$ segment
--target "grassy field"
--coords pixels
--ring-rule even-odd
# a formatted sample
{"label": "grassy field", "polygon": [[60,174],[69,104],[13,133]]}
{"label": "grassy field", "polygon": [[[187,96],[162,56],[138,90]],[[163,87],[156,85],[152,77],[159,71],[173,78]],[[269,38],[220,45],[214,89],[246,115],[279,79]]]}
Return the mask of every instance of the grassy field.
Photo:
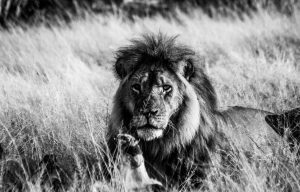
{"label": "grassy field", "polygon": [[[205,70],[212,80],[217,92],[220,107],[231,105],[238,105],[257,108],[277,112],[295,107],[300,105],[300,44],[300,12],[291,17],[274,13],[258,12],[251,18],[238,19],[226,18],[212,19],[196,11],[189,16],[179,13],[180,24],[174,20],[167,20],[161,17],[137,19],[132,22],[113,16],[97,16],[71,22],[70,27],[55,27],[49,28],[44,26],[34,27],[25,30],[17,27],[9,31],[0,31],[0,141],[5,151],[5,157],[1,162],[1,175],[7,167],[26,171],[19,174],[21,183],[26,184],[29,191],[41,191],[41,175],[36,175],[36,168],[45,154],[56,154],[59,166],[67,173],[72,173],[76,165],[80,165],[82,155],[101,159],[105,130],[108,125],[113,96],[118,83],[113,74],[114,52],[118,47],[124,45],[133,37],[137,37],[144,32],[161,32],[170,35],[179,35],[178,40],[194,48],[205,60]],[[230,174],[215,168],[204,184],[203,191],[279,191],[287,190],[300,191],[300,167],[296,155],[286,150],[278,150],[273,157],[259,157],[250,162],[236,158],[241,177],[237,180],[231,178]],[[109,183],[102,180],[98,181],[85,171],[86,167],[82,165],[68,191],[122,191],[122,185],[118,175]],[[9,186],[13,189],[16,184],[6,175],[1,181],[2,186]]]}

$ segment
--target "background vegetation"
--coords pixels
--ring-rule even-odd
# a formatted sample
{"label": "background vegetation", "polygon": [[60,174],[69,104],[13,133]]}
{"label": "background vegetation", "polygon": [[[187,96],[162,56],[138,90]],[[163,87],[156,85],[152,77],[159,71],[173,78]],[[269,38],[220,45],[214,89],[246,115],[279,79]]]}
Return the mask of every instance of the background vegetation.
{"label": "background vegetation", "polygon": [[116,14],[120,16],[133,19],[133,16],[141,16],[146,17],[159,14],[165,16],[174,17],[178,9],[186,13],[190,12],[191,7],[200,9],[210,16],[220,15],[236,15],[249,14],[256,11],[260,8],[271,10],[275,10],[288,15],[292,14],[295,7],[298,7],[298,0],[0,0],[0,25],[7,28],[11,23],[18,24],[26,23],[35,24],[42,22],[57,22],[63,20],[68,23],[75,18],[81,18],[85,16],[87,12],[94,13],[99,13],[103,14],[112,13]]}
{"label": "background vegetation", "polygon": [[[180,35],[178,40],[191,46],[205,59],[205,70],[210,77],[218,93],[220,107],[231,105],[238,105],[257,108],[277,112],[299,106],[300,102],[300,68],[299,64],[300,54],[300,14],[296,9],[290,17],[282,13],[259,9],[253,14],[240,17],[210,17],[198,8],[186,14],[183,10],[176,11],[176,19],[168,18],[158,15],[151,17],[135,18],[134,21],[126,19],[120,14],[94,15],[86,14],[85,18],[70,21],[69,26],[57,26],[41,25],[24,28],[19,26],[0,32],[0,139],[3,149],[1,164],[1,190],[7,189],[16,190],[23,185],[30,191],[41,191],[44,175],[38,169],[44,168],[40,163],[46,155],[55,154],[57,170],[68,176],[61,178],[68,187],[67,191],[123,191],[122,182],[117,171],[110,183],[102,179],[98,160],[102,159],[105,152],[104,134],[107,127],[114,93],[118,83],[113,74],[114,51],[134,37],[138,37],[142,33],[160,31],[169,35]],[[239,173],[240,177],[236,179],[217,165],[200,190],[207,191],[300,191],[300,169],[297,155],[283,148],[275,151],[273,155],[258,156],[249,161],[235,157],[237,170],[231,170]],[[34,1],[7,1],[1,1],[2,18],[6,19],[10,13],[15,15],[21,2],[25,2],[25,7]],[[13,177],[14,173],[3,175],[6,170],[13,170],[17,172],[18,177]],[[5,8],[8,2],[12,2],[9,9]],[[51,191],[51,185],[45,188]],[[203,1],[192,1],[197,4]],[[176,187],[172,191],[179,191]],[[189,189],[185,186],[183,191]],[[89,168],[93,165],[94,169]]]}

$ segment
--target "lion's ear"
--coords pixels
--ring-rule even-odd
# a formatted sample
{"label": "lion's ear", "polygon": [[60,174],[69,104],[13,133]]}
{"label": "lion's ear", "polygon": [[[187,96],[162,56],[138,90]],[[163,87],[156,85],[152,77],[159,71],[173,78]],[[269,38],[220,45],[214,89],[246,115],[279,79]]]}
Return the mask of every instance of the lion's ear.
{"label": "lion's ear", "polygon": [[195,70],[194,62],[192,58],[190,58],[186,60],[186,65],[184,69],[184,75],[187,80],[189,80],[192,75],[194,74]]}
{"label": "lion's ear", "polygon": [[134,68],[134,64],[133,64],[134,62],[128,57],[124,57],[120,56],[119,58],[118,56],[115,64],[115,69],[116,73],[120,79],[124,79],[133,69]]}
{"label": "lion's ear", "polygon": [[180,74],[181,74],[189,81],[191,76],[195,73],[195,71],[194,60],[192,58],[189,58],[185,59],[179,62],[179,64],[178,69],[177,69]]}
{"label": "lion's ear", "polygon": [[124,68],[124,64],[125,66],[123,58],[117,58],[115,65],[115,69],[116,73],[120,79],[122,79],[126,76],[127,72],[125,71],[127,71],[125,67]]}

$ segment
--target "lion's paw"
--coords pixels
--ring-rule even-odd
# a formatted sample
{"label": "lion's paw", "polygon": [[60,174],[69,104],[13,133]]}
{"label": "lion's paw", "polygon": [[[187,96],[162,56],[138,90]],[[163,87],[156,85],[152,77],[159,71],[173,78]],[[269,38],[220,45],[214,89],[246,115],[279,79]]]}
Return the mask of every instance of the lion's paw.
{"label": "lion's paw", "polygon": [[135,156],[139,154],[142,154],[142,152],[139,145],[137,144],[140,142],[131,135],[127,134],[118,134],[117,137],[119,143],[124,154],[125,153],[129,155],[134,156]]}

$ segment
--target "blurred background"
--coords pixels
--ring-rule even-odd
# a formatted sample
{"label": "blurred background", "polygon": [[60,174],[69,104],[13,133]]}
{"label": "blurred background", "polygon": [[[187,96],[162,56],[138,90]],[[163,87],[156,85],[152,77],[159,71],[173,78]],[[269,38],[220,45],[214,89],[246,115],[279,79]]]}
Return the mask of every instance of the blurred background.
{"label": "blurred background", "polygon": [[176,17],[175,11],[180,10],[187,13],[193,9],[198,8],[211,17],[219,15],[237,15],[250,14],[258,10],[259,8],[278,11],[285,14],[290,15],[294,12],[295,7],[298,7],[298,0],[0,0],[0,22],[2,26],[7,26],[8,22],[18,23],[22,22],[35,23],[43,21],[56,21],[62,19],[67,22],[74,18],[83,17],[88,13],[107,14],[111,13],[116,14],[121,14],[126,17],[132,18],[135,16],[140,16],[144,17],[149,16],[153,16],[159,14],[168,17]]}

